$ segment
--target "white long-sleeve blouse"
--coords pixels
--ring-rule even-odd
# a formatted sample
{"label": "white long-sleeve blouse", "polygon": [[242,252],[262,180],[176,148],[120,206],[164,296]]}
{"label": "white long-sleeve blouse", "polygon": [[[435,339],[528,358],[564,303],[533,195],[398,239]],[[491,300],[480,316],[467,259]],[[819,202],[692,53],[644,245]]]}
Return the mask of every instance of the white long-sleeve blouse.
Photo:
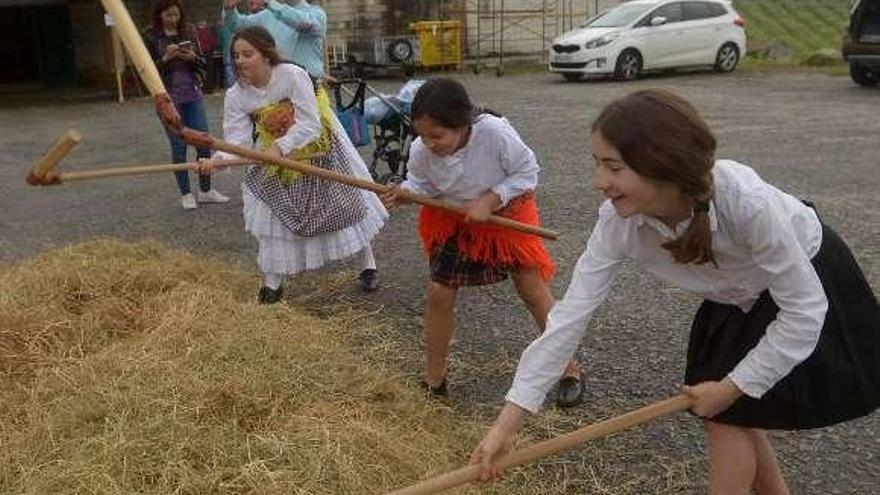
{"label": "white long-sleeve blouse", "polygon": [[[224,117],[223,122],[224,140],[229,143],[245,147],[252,147],[254,126],[250,114],[266,105],[288,99],[292,102],[294,109],[294,122],[285,135],[274,141],[285,156],[292,150],[301,148],[315,140],[320,134],[320,121],[313,83],[305,70],[292,64],[280,64],[273,67],[270,80],[265,87],[259,88],[245,83],[240,80],[227,91],[224,102]],[[214,156],[221,159],[235,156],[228,153],[219,152]]]}
{"label": "white long-sleeve blouse", "polygon": [[492,190],[500,197],[502,206],[506,205],[510,199],[536,189],[540,168],[534,153],[521,139],[519,135],[506,119],[484,114],[476,118],[466,145],[451,155],[445,157],[434,154],[418,138],[412,143],[407,168],[407,180],[400,186],[417,194],[439,198],[459,204],[478,198],[488,190]]}
{"label": "white long-sleeve blouse", "polygon": [[822,285],[810,261],[822,244],[822,227],[815,211],[796,198],[763,181],[753,169],[735,162],[718,160],[713,169],[715,192],[709,210],[713,251],[718,264],[677,264],[661,245],[681,234],[691,221],[687,220],[671,229],[653,217],[637,214],[625,219],[618,216],[610,201],[604,202],[586,248],[576,265],[567,293],[550,311],[545,332],[524,351],[507,400],[533,412],[539,409],[548,391],[559,377],[582,338],[595,308],[603,301],[622,262],[631,259],[641,268],[677,287],[715,302],[736,305],[745,311],[749,310],[762,292],[768,290],[779,309],[777,317],[768,327],[765,335],[727,376],[747,395],[758,399],[813,352],[818,340],[828,305]]}

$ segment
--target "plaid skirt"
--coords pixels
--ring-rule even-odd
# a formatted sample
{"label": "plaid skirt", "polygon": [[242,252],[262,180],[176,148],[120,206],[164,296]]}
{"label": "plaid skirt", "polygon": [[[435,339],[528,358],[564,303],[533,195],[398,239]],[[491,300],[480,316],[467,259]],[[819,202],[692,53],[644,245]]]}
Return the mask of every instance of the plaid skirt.
{"label": "plaid skirt", "polygon": [[429,258],[430,277],[432,281],[451,288],[456,288],[464,286],[480,286],[494,284],[508,279],[509,266],[504,265],[490,264],[468,259],[457,247],[458,238],[454,235],[444,243],[435,247]]}
{"label": "plaid skirt", "polygon": [[[432,281],[450,287],[490,285],[507,279],[509,270],[520,267],[534,267],[543,281],[550,281],[556,268],[539,237],[491,224],[465,222],[463,215],[424,205],[419,212],[419,232],[424,251],[428,255]],[[538,209],[532,192],[512,199],[504,209],[497,211],[497,215],[532,225],[539,225]]]}
{"label": "plaid skirt", "polygon": [[[833,230],[823,224],[823,240],[820,250],[811,261],[821,281],[829,304],[817,346],[809,358],[800,364],[759,399],[742,396],[729,408],[711,419],[722,423],[755,428],[794,430],[827,426],[869,414],[880,406],[880,306],[849,249]],[[775,320],[779,309],[766,290],[748,312],[743,312],[740,308],[707,300],[701,305],[694,320],[689,342],[685,383],[691,385],[705,381],[723,379],[758,342],[766,333],[767,326]]]}

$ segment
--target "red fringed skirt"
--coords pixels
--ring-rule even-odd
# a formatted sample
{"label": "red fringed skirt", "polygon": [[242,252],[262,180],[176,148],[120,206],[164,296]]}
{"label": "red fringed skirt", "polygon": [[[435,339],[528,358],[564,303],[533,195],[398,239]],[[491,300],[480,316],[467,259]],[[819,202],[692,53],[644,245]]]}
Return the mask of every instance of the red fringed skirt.
{"label": "red fringed skirt", "polygon": [[[519,267],[536,267],[543,281],[550,281],[555,271],[555,267],[540,238],[534,235],[519,232],[508,228],[482,223],[467,223],[460,214],[424,205],[419,212],[419,232],[425,253],[429,256],[432,281],[451,287],[485,285],[505,280],[509,269]],[[506,207],[495,214],[531,225],[539,225],[538,209],[533,194],[527,194],[511,200]]]}

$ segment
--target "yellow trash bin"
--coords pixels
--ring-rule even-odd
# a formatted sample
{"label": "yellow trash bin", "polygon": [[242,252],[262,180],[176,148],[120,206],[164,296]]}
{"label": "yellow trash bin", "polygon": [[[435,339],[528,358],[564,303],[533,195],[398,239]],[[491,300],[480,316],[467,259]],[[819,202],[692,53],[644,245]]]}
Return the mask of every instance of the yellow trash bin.
{"label": "yellow trash bin", "polygon": [[454,66],[460,65],[462,56],[461,41],[461,21],[419,21],[410,24],[410,28],[419,37],[421,58],[417,64],[421,67]]}

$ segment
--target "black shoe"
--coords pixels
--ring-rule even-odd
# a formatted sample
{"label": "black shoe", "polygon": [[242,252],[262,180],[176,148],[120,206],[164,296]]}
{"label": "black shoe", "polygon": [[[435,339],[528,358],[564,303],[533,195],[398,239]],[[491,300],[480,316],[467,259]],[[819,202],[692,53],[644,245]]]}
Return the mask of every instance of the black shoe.
{"label": "black shoe", "polygon": [[265,286],[260,289],[258,296],[258,303],[265,305],[277,303],[280,300],[283,293],[283,287],[279,287],[278,289],[272,289]]}
{"label": "black shoe", "polygon": [[584,391],[584,382],[583,375],[580,373],[578,377],[564,376],[559,382],[556,402],[558,406],[564,408],[576,406],[582,402]]}
{"label": "black shoe", "polygon": [[359,278],[363,292],[371,292],[376,291],[379,287],[379,283],[376,269],[365,269],[360,273]]}
{"label": "black shoe", "polygon": [[447,381],[445,377],[440,385],[435,387],[430,385],[427,381],[421,381],[421,385],[424,390],[428,393],[435,397],[448,397],[448,390]]}

